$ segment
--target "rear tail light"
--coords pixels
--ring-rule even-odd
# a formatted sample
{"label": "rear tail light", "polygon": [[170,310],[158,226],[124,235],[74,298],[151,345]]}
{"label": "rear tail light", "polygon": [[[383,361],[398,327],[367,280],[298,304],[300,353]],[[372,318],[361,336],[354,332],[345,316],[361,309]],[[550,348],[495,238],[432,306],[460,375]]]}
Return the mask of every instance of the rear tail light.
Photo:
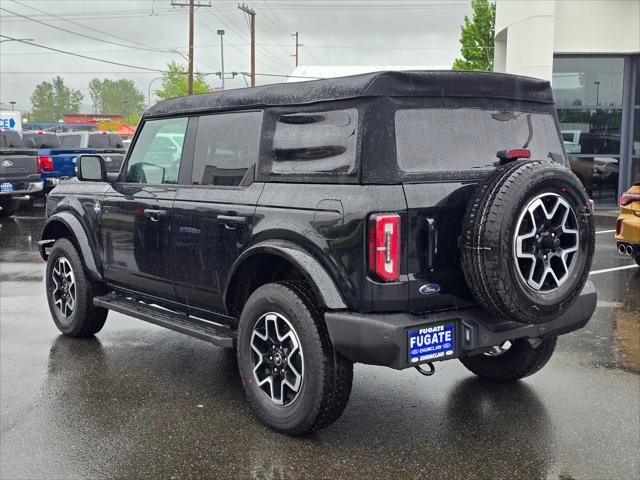
{"label": "rear tail light", "polygon": [[385,282],[392,282],[398,280],[399,276],[400,258],[400,218],[398,214],[373,214],[369,219],[369,270],[381,280]]}
{"label": "rear tail light", "polygon": [[38,173],[45,172],[49,172],[53,170],[53,162],[51,157],[49,156],[38,156]]}
{"label": "rear tail light", "polygon": [[632,193],[628,191],[622,194],[620,198],[620,205],[623,206],[629,205],[631,203],[636,201],[640,201],[640,193]]}

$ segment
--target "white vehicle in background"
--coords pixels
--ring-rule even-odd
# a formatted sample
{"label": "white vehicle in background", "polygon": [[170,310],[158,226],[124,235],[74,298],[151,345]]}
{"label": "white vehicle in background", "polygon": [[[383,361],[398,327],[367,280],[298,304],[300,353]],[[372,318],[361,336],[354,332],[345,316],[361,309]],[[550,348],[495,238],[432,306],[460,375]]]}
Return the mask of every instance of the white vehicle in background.
{"label": "white vehicle in background", "polygon": [[581,153],[580,139],[581,131],[579,130],[563,130],[561,133],[565,149],[568,154],[577,154]]}

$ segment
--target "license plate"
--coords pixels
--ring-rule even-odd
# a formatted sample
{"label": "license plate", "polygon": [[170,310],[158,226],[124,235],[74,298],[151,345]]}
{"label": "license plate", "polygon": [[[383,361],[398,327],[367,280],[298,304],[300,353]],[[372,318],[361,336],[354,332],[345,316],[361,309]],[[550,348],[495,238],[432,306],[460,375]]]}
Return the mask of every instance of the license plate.
{"label": "license plate", "polygon": [[14,188],[13,184],[9,183],[3,183],[1,184],[0,185],[0,191],[5,192],[10,192],[14,190]]}
{"label": "license plate", "polygon": [[446,360],[455,357],[457,352],[456,337],[456,326],[455,322],[449,322],[432,325],[427,325],[411,329],[408,333],[408,359],[410,364],[416,364],[435,361]]}

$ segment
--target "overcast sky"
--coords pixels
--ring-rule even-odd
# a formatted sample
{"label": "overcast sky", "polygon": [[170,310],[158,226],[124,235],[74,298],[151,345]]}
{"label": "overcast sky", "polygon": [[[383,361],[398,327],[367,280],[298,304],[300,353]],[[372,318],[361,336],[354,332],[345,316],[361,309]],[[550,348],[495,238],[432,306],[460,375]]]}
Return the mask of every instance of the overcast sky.
{"label": "overcast sky", "polygon": [[[186,56],[188,37],[188,8],[171,5],[171,0],[0,0],[0,35],[32,40],[35,44],[128,65],[119,66],[56,52],[14,41],[0,43],[0,101],[4,110],[10,101],[17,101],[16,108],[28,111],[31,107],[29,98],[36,84],[60,74],[67,85],[80,90],[84,95],[82,111],[92,111],[87,86],[91,78],[133,79],[146,96],[150,81],[161,75],[156,71],[147,71],[133,67],[162,70],[170,60],[186,63],[180,55],[169,51],[176,48]],[[458,52],[460,27],[465,14],[470,14],[470,0],[258,0],[247,3],[257,12],[257,73],[287,75],[293,73],[294,30],[300,33],[300,63],[304,65],[421,65],[428,66],[451,65]],[[225,29],[225,72],[248,72],[250,68],[249,32],[245,16],[237,7],[238,1],[212,0],[210,6],[196,9],[195,38],[195,60],[197,72],[216,72],[220,70],[220,45],[216,30]],[[240,76],[226,82],[226,88],[245,86],[245,80]],[[287,78],[257,76],[257,84],[283,81]],[[214,75],[207,77],[212,85],[219,85],[220,80]],[[157,79],[152,86],[152,91],[161,84]],[[188,0],[172,0],[177,3],[188,3]],[[95,38],[80,37],[72,32]]]}

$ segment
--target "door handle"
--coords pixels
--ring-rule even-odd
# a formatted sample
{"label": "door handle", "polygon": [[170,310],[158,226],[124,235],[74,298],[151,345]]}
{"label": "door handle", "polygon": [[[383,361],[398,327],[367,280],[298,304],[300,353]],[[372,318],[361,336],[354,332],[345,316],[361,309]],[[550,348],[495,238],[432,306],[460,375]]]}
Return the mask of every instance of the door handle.
{"label": "door handle", "polygon": [[247,221],[246,217],[241,216],[219,215],[217,217],[219,223],[240,224],[245,224],[248,222]]}
{"label": "door handle", "polygon": [[159,221],[161,217],[165,216],[168,213],[164,210],[148,209],[144,209],[144,213],[146,217],[149,217],[151,221],[155,222]]}
{"label": "door handle", "polygon": [[226,228],[231,229],[235,228],[235,226],[239,225],[243,225],[247,223],[247,218],[242,216],[222,215],[217,216],[218,223],[224,224]]}
{"label": "door handle", "polygon": [[437,253],[437,239],[438,241],[437,232],[437,228],[435,223],[435,219],[431,218],[427,218],[428,241],[427,262],[427,267],[431,270],[434,266],[434,258]]}

